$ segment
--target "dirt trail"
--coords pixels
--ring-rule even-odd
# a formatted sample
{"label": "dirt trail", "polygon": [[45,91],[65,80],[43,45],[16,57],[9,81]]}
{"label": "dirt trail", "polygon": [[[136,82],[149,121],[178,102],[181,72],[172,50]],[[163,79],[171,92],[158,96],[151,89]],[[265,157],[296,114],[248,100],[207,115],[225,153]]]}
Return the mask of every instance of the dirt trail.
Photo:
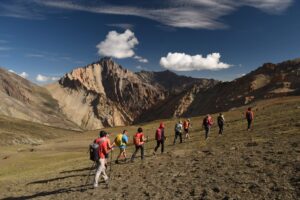
{"label": "dirt trail", "polygon": [[[210,138],[205,142],[203,130],[200,131],[200,126],[195,126],[192,132],[192,138],[181,144],[171,145],[174,136],[169,134],[165,154],[153,156],[152,151],[154,144],[153,140],[146,144],[146,158],[143,162],[138,158],[132,163],[122,163],[118,165],[112,164],[112,171],[108,167],[108,173],[111,178],[108,190],[103,183],[95,190],[92,186],[93,172],[89,180],[89,184],[85,185],[92,162],[87,161],[87,153],[83,156],[58,165],[56,169],[50,168],[48,172],[37,174],[25,179],[10,181],[2,185],[0,190],[2,199],[125,199],[249,199],[300,199],[300,141],[299,132],[300,110],[294,109],[294,104],[275,105],[277,112],[272,115],[272,120],[268,119],[269,114],[273,109],[269,109],[266,105],[255,113],[261,114],[256,118],[255,129],[249,133],[245,129],[246,124],[243,119],[235,117],[240,112],[224,114],[231,117],[226,126],[224,135],[218,136],[216,127],[213,128]],[[289,118],[280,119],[283,112],[293,117],[293,121]],[[132,146],[127,151],[132,152]]]}

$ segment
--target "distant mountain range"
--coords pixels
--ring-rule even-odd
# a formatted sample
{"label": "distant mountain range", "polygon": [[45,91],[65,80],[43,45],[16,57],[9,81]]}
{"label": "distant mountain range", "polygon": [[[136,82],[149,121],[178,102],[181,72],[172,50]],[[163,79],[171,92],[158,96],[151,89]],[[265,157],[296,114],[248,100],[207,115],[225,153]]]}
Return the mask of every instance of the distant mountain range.
{"label": "distant mountain range", "polygon": [[109,58],[104,58],[97,62],[93,63],[84,67],[75,69],[69,73],[65,74],[58,82],[42,87],[36,85],[18,76],[0,68],[0,114],[59,127],[78,129],[98,129],[111,126],[119,126],[163,118],[178,117],[186,117],[223,111],[262,99],[291,95],[300,95],[300,60],[293,60],[277,64],[267,63],[246,75],[230,82],[223,82],[211,79],[203,79],[181,76],[170,71],[154,72],[143,71],[135,73],[128,70],[119,65]]}

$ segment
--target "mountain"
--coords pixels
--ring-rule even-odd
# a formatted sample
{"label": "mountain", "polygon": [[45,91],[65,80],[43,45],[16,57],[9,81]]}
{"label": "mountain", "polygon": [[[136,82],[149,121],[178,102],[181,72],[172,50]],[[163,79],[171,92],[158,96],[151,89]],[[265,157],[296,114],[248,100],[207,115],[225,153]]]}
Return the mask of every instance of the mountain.
{"label": "mountain", "polygon": [[59,81],[46,86],[46,88],[38,86],[18,76],[3,69],[0,70],[0,115],[27,120],[48,125],[66,128],[97,129],[105,127],[119,126],[172,117],[188,117],[202,114],[220,112],[251,103],[259,100],[292,95],[300,95],[300,60],[292,60],[277,64],[267,63],[246,75],[230,82],[222,82],[211,79],[203,79],[181,76],[170,71],[154,72],[143,71],[135,73],[124,68],[109,58],[104,58],[99,61],[86,66],[75,69],[63,76]]}
{"label": "mountain", "polygon": [[56,83],[47,86],[47,88],[53,96],[59,103],[60,107],[65,115],[71,120],[83,128],[88,129],[96,129],[109,126],[120,126],[132,123],[140,119],[142,115],[155,106],[160,104],[177,95],[196,84],[205,87],[209,87],[215,84],[216,80],[199,79],[183,76],[179,76],[174,73],[169,71],[159,72],[146,72],[144,71],[137,73],[132,72],[119,65],[109,58],[104,58],[97,62],[93,63],[82,68],[78,68],[67,74]]}
{"label": "mountain", "polygon": [[226,82],[220,83],[204,92],[197,93],[193,102],[183,115],[186,116],[194,116],[200,114],[211,113],[229,110],[229,109],[249,104],[258,100],[266,99],[285,96],[296,95],[300,95],[300,59],[296,60],[292,60],[276,64],[271,63],[267,63],[246,75],[230,82]]}
{"label": "mountain", "polygon": [[73,129],[80,129],[77,125],[67,119],[60,111],[59,106],[56,100],[52,98],[51,94],[44,88],[34,84],[23,78],[0,67],[0,115],[8,116],[10,117],[22,119],[39,123],[46,125],[66,128]]}

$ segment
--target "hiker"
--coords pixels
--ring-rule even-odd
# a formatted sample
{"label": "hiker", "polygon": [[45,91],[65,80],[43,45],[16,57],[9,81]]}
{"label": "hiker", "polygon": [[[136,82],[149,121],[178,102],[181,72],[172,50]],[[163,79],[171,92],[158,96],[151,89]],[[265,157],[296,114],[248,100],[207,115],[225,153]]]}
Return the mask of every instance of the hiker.
{"label": "hiker", "polygon": [[139,128],[138,128],[137,132],[134,136],[133,138],[133,142],[135,146],[135,151],[132,156],[131,158],[131,162],[133,162],[138,151],[141,150],[141,158],[143,161],[144,157],[144,148],[145,138],[143,133],[143,129],[141,127]]}
{"label": "hiker", "polygon": [[159,128],[156,130],[155,139],[157,142],[157,144],[154,150],[153,154],[155,155],[156,152],[161,145],[161,153],[165,152],[164,151],[164,142],[166,138],[164,132],[164,127],[165,129],[164,123],[161,122]]}
{"label": "hiker", "polygon": [[100,138],[98,138],[94,141],[99,145],[98,155],[99,153],[99,160],[96,161],[96,172],[94,182],[94,188],[97,188],[98,186],[98,181],[101,174],[104,179],[106,184],[108,185],[108,180],[109,178],[106,173],[106,169],[105,164],[106,162],[105,155],[109,153],[108,145],[107,134],[105,131],[100,131]]}
{"label": "hiker", "polygon": [[205,131],[205,138],[207,141],[210,131],[212,124],[213,126],[213,121],[212,117],[208,114],[203,120],[202,126],[204,127]]}
{"label": "hiker", "polygon": [[180,139],[180,143],[182,143],[182,130],[183,126],[182,125],[182,121],[180,120],[179,122],[175,124],[175,136],[173,144],[175,145],[176,143],[177,138],[179,137]]}
{"label": "hiker", "polygon": [[115,163],[117,164],[119,163],[119,159],[123,156],[125,163],[127,159],[126,154],[126,147],[128,143],[128,132],[127,130],[123,130],[122,134],[117,135],[117,137],[115,139],[115,145],[119,147],[120,151],[119,155],[118,155],[116,160]]}
{"label": "hiker", "polygon": [[224,126],[225,120],[224,115],[221,113],[220,113],[217,119],[219,128],[219,135],[222,135],[224,130]]}
{"label": "hiker", "polygon": [[190,139],[189,128],[191,127],[190,120],[191,119],[188,119],[184,121],[183,126],[185,133],[185,139]]}
{"label": "hiker", "polygon": [[253,122],[254,116],[254,115],[251,107],[248,107],[248,108],[245,115],[246,118],[248,123],[247,130],[247,131],[251,130],[252,120]]}

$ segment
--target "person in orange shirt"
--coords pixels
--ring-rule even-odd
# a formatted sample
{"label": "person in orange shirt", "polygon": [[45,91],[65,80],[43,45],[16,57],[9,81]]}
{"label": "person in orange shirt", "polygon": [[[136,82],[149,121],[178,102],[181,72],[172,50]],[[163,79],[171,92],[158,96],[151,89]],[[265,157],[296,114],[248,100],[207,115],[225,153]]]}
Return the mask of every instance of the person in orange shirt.
{"label": "person in orange shirt", "polygon": [[131,162],[134,162],[135,157],[138,151],[141,150],[141,158],[143,161],[144,157],[144,144],[146,140],[145,139],[144,135],[143,130],[142,128],[138,128],[138,130],[136,134],[135,134],[133,138],[134,142],[133,140],[135,147],[135,151],[132,155],[131,158]]}
{"label": "person in orange shirt", "polygon": [[254,114],[251,107],[249,107],[246,112],[245,117],[248,123],[247,130],[247,131],[251,130],[251,126],[254,119]]}
{"label": "person in orange shirt", "polygon": [[107,185],[108,187],[108,180],[109,178],[106,173],[106,168],[105,163],[106,165],[106,160],[105,155],[109,153],[108,145],[107,134],[105,131],[101,131],[100,133],[100,137],[95,140],[95,144],[96,142],[99,146],[98,151],[99,156],[99,160],[96,161],[96,168],[97,168],[94,181],[94,188],[97,188],[100,175],[102,174],[103,179],[104,177],[105,182]]}
{"label": "person in orange shirt", "polygon": [[190,136],[189,129],[191,125],[190,123],[190,119],[188,119],[184,121],[183,126],[185,133],[185,139],[190,139]]}

